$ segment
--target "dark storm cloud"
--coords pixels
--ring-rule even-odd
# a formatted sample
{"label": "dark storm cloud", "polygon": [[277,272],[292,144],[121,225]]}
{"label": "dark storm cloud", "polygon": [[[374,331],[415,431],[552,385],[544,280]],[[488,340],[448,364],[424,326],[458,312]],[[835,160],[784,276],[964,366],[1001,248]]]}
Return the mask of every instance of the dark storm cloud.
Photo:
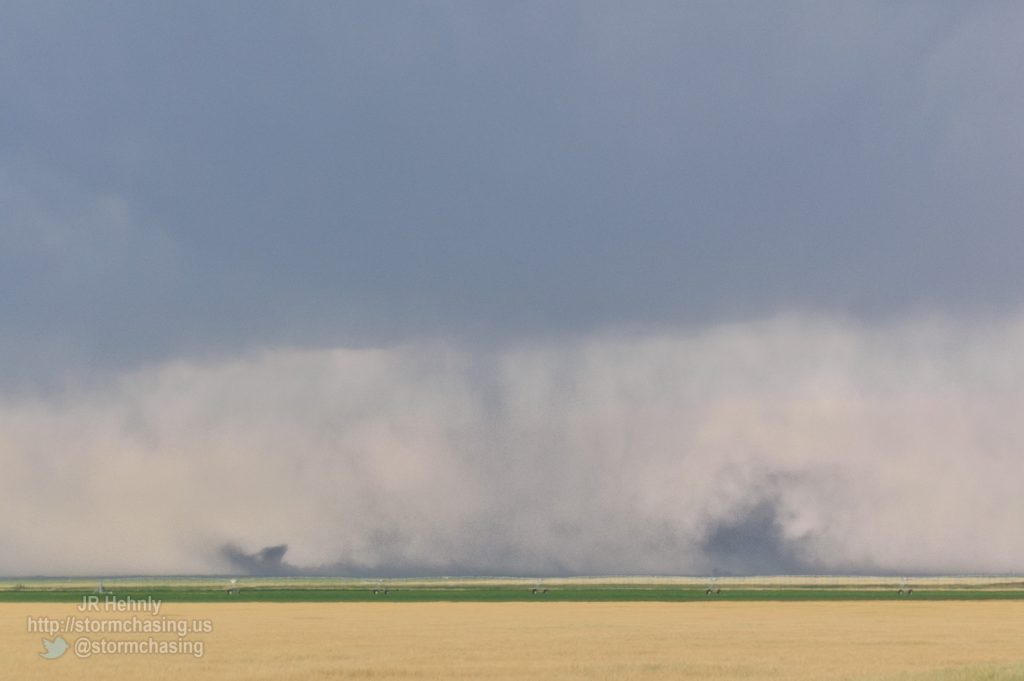
{"label": "dark storm cloud", "polygon": [[1022,392],[1024,70],[1018,68],[1024,8],[1013,3],[198,3],[24,3],[0,9],[0,574],[209,572],[390,574],[573,574],[879,570],[1014,570],[1024,561],[1018,528]]}
{"label": "dark storm cloud", "polygon": [[299,570],[284,561],[284,557],[287,551],[287,545],[279,545],[266,547],[254,553],[247,553],[232,544],[223,545],[221,552],[233,572],[238,572],[243,574],[261,576],[289,576],[299,574]]}
{"label": "dark storm cloud", "polygon": [[711,573],[717,575],[756,574],[811,574],[822,572],[796,558],[799,553],[783,535],[777,509],[771,502],[761,501],[745,511],[738,520],[725,521],[712,528],[707,534],[701,547],[711,566]]}
{"label": "dark storm cloud", "polygon": [[172,4],[7,4],[0,18],[0,193],[5,205],[0,250],[2,349],[1,379],[39,379],[42,374],[186,355],[229,354],[243,346],[387,343],[431,334],[492,338],[578,331],[625,323],[688,324],[795,308],[896,315],[907,309],[992,310],[1021,303],[1021,166],[1022,77],[1015,60],[1024,11],[1013,5],[754,3],[522,3],[516,5],[369,3],[176,3]]}

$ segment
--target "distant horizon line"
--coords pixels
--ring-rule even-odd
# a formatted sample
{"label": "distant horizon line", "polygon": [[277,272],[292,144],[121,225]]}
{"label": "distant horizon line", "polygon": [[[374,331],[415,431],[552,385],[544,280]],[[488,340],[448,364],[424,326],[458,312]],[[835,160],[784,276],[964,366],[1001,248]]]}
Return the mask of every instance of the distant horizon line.
{"label": "distant horizon line", "polygon": [[977,572],[915,572],[841,573],[831,573],[685,574],[645,574],[641,573],[593,574],[413,574],[391,575],[385,573],[352,575],[340,574],[259,574],[233,573],[143,574],[21,575],[0,575],[0,583],[32,580],[39,581],[46,580],[65,581],[151,579],[184,580],[189,579],[212,580],[220,579],[287,580],[336,580],[369,581],[385,579],[402,581],[423,580],[614,580],[689,580],[734,579],[741,580],[789,578],[796,579],[954,579],[977,579],[994,578],[1005,579],[1024,578],[1024,572],[1003,573]]}

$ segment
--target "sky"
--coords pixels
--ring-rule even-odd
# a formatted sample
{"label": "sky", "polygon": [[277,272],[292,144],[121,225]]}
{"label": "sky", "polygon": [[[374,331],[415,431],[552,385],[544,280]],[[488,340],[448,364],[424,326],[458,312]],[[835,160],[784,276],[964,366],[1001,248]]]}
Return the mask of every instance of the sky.
{"label": "sky", "polygon": [[1009,2],[566,2],[353,2],[3,3],[0,18],[0,575],[212,574],[517,575],[1020,572],[1024,563],[1021,497],[1024,342],[1024,68],[1024,8]]}

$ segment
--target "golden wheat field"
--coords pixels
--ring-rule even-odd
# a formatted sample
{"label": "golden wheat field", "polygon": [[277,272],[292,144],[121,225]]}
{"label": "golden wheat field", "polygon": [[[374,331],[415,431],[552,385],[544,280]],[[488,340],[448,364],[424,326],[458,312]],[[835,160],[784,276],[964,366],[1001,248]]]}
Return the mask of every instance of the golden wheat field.
{"label": "golden wheat field", "polygon": [[[75,634],[66,635],[73,648],[57,660],[40,659],[42,635],[28,631],[29,618],[81,616],[72,604],[0,603],[0,679],[91,679],[145,681],[181,679],[287,680],[348,679],[403,680],[609,679],[718,679],[1024,679],[1024,602],[869,602],[745,603],[302,603],[164,604],[161,613],[101,613],[100,619],[210,620],[213,631],[188,637],[202,642],[202,654],[105,654],[83,659],[74,655]],[[175,640],[176,635],[97,634],[89,638]]]}

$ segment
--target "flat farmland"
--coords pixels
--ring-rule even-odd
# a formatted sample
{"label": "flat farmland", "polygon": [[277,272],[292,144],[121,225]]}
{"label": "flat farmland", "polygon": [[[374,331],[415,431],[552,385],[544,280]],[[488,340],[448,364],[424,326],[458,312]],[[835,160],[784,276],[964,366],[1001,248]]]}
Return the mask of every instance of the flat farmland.
{"label": "flat farmland", "polygon": [[[4,679],[119,679],[145,681],[180,679],[294,680],[321,679],[450,679],[659,679],[1024,679],[1024,601],[906,601],[668,602],[305,602],[164,603],[159,613],[80,613],[72,603],[36,602],[0,603],[0,658]],[[209,621],[212,631],[185,637],[202,643],[202,655],[112,652],[79,659],[74,653],[79,633],[64,634],[73,648],[57,660],[41,660],[43,634],[29,631],[29,618],[64,622],[67,617],[113,620]],[[175,634],[107,633],[87,634],[93,642],[102,639],[174,641]]]}

